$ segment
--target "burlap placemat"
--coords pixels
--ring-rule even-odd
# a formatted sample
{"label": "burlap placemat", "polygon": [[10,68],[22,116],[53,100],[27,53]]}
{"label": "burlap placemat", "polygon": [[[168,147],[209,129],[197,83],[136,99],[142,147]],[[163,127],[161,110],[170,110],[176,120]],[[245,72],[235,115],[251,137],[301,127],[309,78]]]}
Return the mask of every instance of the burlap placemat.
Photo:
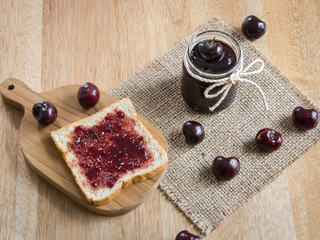
{"label": "burlap placemat", "polygon": [[[129,97],[133,102],[137,110],[153,122],[162,132],[167,140],[169,148],[169,160],[166,178],[161,182],[160,187],[168,196],[202,232],[206,234],[229,215],[235,211],[273,180],[277,176],[320,137],[320,127],[310,131],[298,131],[292,124],[291,116],[293,109],[297,106],[314,107],[313,103],[298,89],[264,56],[260,53],[252,43],[245,39],[229,26],[220,20],[214,19],[203,25],[196,31],[177,44],[170,50],[158,58],[144,69],[110,90],[110,94],[118,98]],[[190,109],[184,102],[180,93],[180,82],[183,58],[187,45],[195,35],[206,30],[218,30],[226,32],[233,36],[239,43],[244,55],[244,67],[257,58],[263,59],[267,63],[263,72],[250,78],[262,88],[269,104],[270,110],[266,112],[258,91],[254,86],[244,83],[240,83],[235,101],[229,108],[217,114],[200,114]],[[240,173],[232,181],[222,182],[217,181],[211,171],[212,160],[218,155],[227,156],[237,156],[241,163]],[[272,153],[266,153],[260,150],[253,141],[258,130],[266,127],[275,129],[282,133],[284,142],[280,150]],[[194,147],[189,147],[185,142],[182,132],[182,125],[189,120],[195,120],[200,122],[205,126],[206,136],[203,142]]]}

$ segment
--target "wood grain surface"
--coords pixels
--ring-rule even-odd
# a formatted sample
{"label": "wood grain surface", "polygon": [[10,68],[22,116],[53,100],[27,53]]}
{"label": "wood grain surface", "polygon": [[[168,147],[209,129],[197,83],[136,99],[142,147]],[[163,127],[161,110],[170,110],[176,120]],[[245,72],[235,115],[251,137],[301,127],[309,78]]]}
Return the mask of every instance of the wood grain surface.
{"label": "wood grain surface", "polygon": [[[267,25],[267,32],[264,37],[254,42],[273,62],[319,105],[320,45],[320,1],[314,0],[299,1],[253,0],[234,1],[230,0],[205,1],[183,0],[160,1],[74,0],[67,1],[57,0],[19,0],[13,1],[0,0],[0,81],[10,77],[21,79],[35,91],[47,91],[64,85],[79,84],[88,81],[95,82],[105,91],[137,72],[204,22],[214,17],[220,18],[238,30],[244,18],[248,15],[252,14],[262,17],[265,13],[270,12],[265,21]],[[109,218],[97,215],[76,204],[70,199],[37,175],[25,163],[18,140],[18,130],[22,117],[22,113],[0,101],[0,146],[0,239],[163,239],[167,240],[174,239],[179,231],[185,229],[197,233],[197,229],[192,224],[158,189],[146,201],[133,211],[125,215]],[[317,144],[301,157],[270,185],[229,218],[205,239],[320,239],[320,177],[320,143]]]}

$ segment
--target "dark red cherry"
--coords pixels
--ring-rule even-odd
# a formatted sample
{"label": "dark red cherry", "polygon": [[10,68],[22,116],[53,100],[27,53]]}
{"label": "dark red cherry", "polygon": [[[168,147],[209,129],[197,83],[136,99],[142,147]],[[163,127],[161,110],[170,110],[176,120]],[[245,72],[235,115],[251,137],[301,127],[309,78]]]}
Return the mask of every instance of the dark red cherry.
{"label": "dark red cherry", "polygon": [[242,24],[242,31],[245,36],[249,39],[257,39],[261,37],[265,34],[266,30],[266,26],[265,22],[264,22],[255,16],[253,15],[249,15],[251,16],[246,17]]}
{"label": "dark red cherry", "polygon": [[216,61],[221,59],[223,55],[223,46],[220,42],[216,41],[213,39],[214,40],[210,40],[199,42],[198,46],[197,44],[198,52],[201,58],[207,61]]}
{"label": "dark red cherry", "polygon": [[33,116],[37,119],[40,124],[44,124],[45,125],[53,123],[56,120],[57,116],[57,110],[55,106],[51,103],[46,101],[41,101],[33,105],[32,112]]}
{"label": "dark red cherry", "polygon": [[319,113],[314,109],[305,109],[302,107],[297,107],[293,110],[292,117],[293,121],[295,126],[300,129],[303,130],[308,130],[314,128],[318,125],[319,119]]}
{"label": "dark red cherry", "polygon": [[84,84],[79,88],[77,97],[78,97],[79,104],[84,108],[88,108],[92,107],[96,105],[99,99],[100,95],[99,90],[93,83],[88,82]]}
{"label": "dark red cherry", "polygon": [[175,239],[176,240],[201,240],[203,239],[199,236],[195,235],[191,233],[186,230],[182,230],[184,231],[179,232]]}
{"label": "dark red cherry", "polygon": [[256,142],[263,150],[268,151],[274,151],[278,150],[281,146],[283,141],[282,137],[280,133],[274,130],[269,128],[264,128],[266,129],[261,129],[257,134],[255,140]]}
{"label": "dark red cherry", "polygon": [[213,160],[212,167],[213,174],[220,180],[229,180],[236,176],[238,173],[240,169],[240,164],[239,160],[235,157],[223,158],[225,157],[218,156]]}
{"label": "dark red cherry", "polygon": [[199,122],[193,121],[188,121],[184,123],[183,128],[183,133],[185,137],[186,141],[189,145],[194,145],[199,143],[204,139],[205,133],[204,128]]}

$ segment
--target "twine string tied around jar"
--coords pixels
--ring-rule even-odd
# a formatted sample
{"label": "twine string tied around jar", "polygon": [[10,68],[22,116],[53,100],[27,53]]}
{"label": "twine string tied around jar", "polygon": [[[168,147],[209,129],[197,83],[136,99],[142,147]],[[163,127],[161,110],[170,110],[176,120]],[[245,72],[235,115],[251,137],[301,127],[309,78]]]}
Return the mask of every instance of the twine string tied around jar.
{"label": "twine string tied around jar", "polygon": [[[207,88],[204,92],[204,96],[207,98],[213,98],[217,97],[221,95],[220,99],[217,102],[214,106],[210,107],[210,111],[214,111],[221,103],[226,97],[231,87],[238,82],[245,82],[254,85],[259,91],[262,98],[264,102],[265,109],[268,110],[268,104],[264,93],[259,85],[251,80],[244,78],[244,77],[261,73],[263,71],[264,67],[264,61],[261,59],[256,59],[253,61],[243,70],[243,61],[240,62],[240,66],[238,70],[233,73],[229,76],[225,78],[214,80],[201,80],[209,83],[213,83],[212,85]],[[214,94],[209,94],[209,92],[213,89],[218,87],[224,85],[219,91]],[[261,65],[259,69],[253,71],[249,71],[249,69],[260,62]]]}

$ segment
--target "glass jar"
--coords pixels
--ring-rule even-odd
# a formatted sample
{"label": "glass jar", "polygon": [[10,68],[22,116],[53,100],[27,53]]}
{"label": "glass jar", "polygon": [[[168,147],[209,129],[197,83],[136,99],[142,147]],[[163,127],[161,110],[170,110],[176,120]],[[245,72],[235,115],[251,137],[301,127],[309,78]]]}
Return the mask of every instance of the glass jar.
{"label": "glass jar", "polygon": [[[206,80],[218,80],[229,76],[239,69],[243,56],[239,45],[235,39],[227,34],[219,31],[208,31],[200,34],[193,38],[189,44],[184,57],[181,85],[181,90],[184,101],[193,109],[202,112],[208,113],[221,111],[231,105],[235,97],[237,85],[238,84],[232,85],[225,99],[220,103],[218,107],[211,111],[209,108],[215,105],[222,95],[212,98],[206,98],[204,95],[204,91],[213,84],[203,81]],[[218,61],[208,61],[199,57],[198,43],[212,40],[211,47],[213,42],[220,42],[223,47],[223,55]],[[209,91],[210,95],[215,94],[225,86],[223,85]],[[197,58],[197,52],[198,54],[198,61]],[[208,65],[210,68],[208,71]]]}

